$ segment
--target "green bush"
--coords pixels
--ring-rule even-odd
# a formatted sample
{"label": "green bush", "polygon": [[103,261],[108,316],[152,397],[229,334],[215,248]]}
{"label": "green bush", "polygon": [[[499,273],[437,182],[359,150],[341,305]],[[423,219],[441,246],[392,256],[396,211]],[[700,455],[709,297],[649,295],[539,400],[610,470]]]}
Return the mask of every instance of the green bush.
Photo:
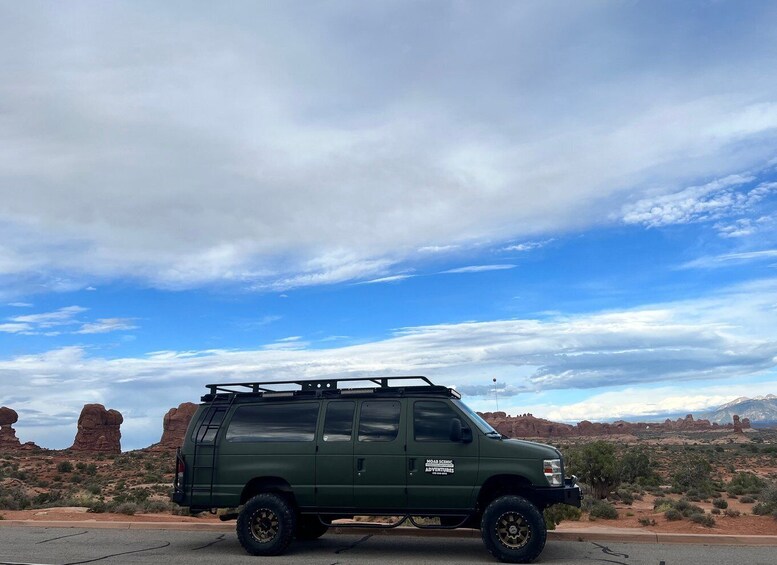
{"label": "green bush", "polygon": [[753,506],[753,513],[759,515],[777,514],[777,483],[768,484],[758,495],[759,502]]}
{"label": "green bush", "polygon": [[580,518],[582,513],[580,509],[566,504],[556,504],[548,507],[543,512],[547,529],[550,530],[554,530],[556,525],[565,520],[574,521],[578,521]]}
{"label": "green bush", "polygon": [[692,522],[700,524],[706,527],[713,527],[715,524],[715,520],[713,516],[707,514],[697,513],[693,513],[689,518]]}
{"label": "green bush", "polygon": [[597,499],[603,499],[619,485],[621,480],[621,466],[616,456],[614,446],[607,442],[599,440],[571,450],[568,457],[568,461],[570,472],[575,475],[590,488],[592,496]]}
{"label": "green bush", "polygon": [[61,473],[69,473],[73,471],[73,464],[69,461],[61,461],[57,466],[57,471]]}
{"label": "green bush", "polygon": [[655,486],[659,484],[660,478],[654,470],[654,464],[650,457],[649,452],[643,447],[628,449],[621,458],[620,464],[622,481],[629,483],[634,483],[645,486]]}
{"label": "green bush", "polygon": [[643,526],[655,526],[656,524],[655,520],[650,518],[644,517],[638,519],[638,523]]}
{"label": "green bush", "polygon": [[743,503],[753,503],[755,502],[755,498],[749,495],[744,495],[738,500]]}
{"label": "green bush", "polygon": [[721,509],[717,508],[712,508],[710,511],[711,514],[717,515],[721,514]]}
{"label": "green bush", "polygon": [[112,509],[113,512],[121,514],[130,515],[134,515],[138,510],[138,505],[134,503],[130,502],[125,502],[120,504],[119,504]]}
{"label": "green bush", "polygon": [[697,494],[702,494],[708,496],[712,493],[713,487],[711,473],[712,475],[712,468],[708,460],[701,455],[691,453],[686,455],[675,464],[672,475],[672,488],[678,492],[687,492],[690,490],[695,490]]}
{"label": "green bush", "polygon": [[731,494],[740,496],[746,494],[755,494],[761,491],[766,486],[766,481],[757,476],[752,473],[742,472],[736,474],[726,486],[726,491]]}
{"label": "green bush", "polygon": [[596,500],[592,505],[589,515],[594,518],[613,519],[618,519],[618,514],[617,509],[613,505],[606,501],[602,500]]}
{"label": "green bush", "polygon": [[675,521],[683,519],[683,514],[679,511],[673,508],[670,508],[664,512],[665,518],[669,521]]}
{"label": "green bush", "polygon": [[721,498],[717,498],[713,500],[713,506],[718,509],[724,509],[728,508],[728,504],[727,501]]}
{"label": "green bush", "polygon": [[724,511],[724,514],[728,517],[739,517],[740,515],[740,511],[732,509],[729,508]]}

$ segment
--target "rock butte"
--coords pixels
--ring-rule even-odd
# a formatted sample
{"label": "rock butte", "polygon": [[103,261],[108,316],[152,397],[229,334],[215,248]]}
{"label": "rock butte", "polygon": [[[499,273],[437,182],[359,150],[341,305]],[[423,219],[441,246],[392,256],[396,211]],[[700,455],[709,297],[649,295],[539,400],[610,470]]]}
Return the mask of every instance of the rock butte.
{"label": "rock butte", "polygon": [[73,445],[70,449],[76,451],[82,451],[108,453],[121,453],[121,447],[120,443],[121,437],[120,426],[123,421],[123,417],[117,410],[107,410],[102,404],[86,404],[83,408],[78,421],[78,430]]}

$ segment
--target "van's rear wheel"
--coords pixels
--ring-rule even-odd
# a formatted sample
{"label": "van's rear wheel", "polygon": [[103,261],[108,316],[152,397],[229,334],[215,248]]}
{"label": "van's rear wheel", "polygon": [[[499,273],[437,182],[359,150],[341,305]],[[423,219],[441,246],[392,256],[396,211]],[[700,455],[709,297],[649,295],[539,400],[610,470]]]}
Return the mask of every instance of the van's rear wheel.
{"label": "van's rear wheel", "polygon": [[244,549],[250,554],[267,556],[280,554],[285,551],[292,539],[296,525],[295,513],[286,501],[276,494],[264,493],[253,497],[247,502],[238,516],[236,529],[238,538]]}
{"label": "van's rear wheel", "polygon": [[536,559],[542,551],[546,541],[547,533],[544,519],[540,511],[530,501],[518,496],[502,496],[491,502],[484,512],[481,527],[481,535],[487,549],[498,559],[502,561],[516,563],[528,563]]}

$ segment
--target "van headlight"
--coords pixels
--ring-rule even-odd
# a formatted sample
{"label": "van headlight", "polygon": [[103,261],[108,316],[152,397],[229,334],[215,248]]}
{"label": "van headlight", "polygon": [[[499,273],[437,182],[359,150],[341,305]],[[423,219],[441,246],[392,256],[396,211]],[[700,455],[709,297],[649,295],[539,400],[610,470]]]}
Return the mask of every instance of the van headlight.
{"label": "van headlight", "polygon": [[550,486],[561,486],[563,482],[562,466],[561,459],[553,459],[549,460],[544,460],[543,464],[544,470],[544,474]]}

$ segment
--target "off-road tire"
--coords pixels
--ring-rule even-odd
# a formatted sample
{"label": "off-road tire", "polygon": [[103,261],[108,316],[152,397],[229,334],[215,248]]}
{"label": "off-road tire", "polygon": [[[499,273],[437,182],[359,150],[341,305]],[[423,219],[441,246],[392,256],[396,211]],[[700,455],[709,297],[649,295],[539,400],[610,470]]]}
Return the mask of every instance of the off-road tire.
{"label": "off-road tire", "polygon": [[300,540],[312,540],[317,539],[327,532],[329,527],[325,524],[322,523],[317,515],[301,515],[297,521],[296,538]]}
{"label": "off-road tire", "polygon": [[545,522],[542,514],[531,502],[519,496],[508,495],[497,498],[488,505],[483,514],[481,529],[481,533],[484,544],[491,554],[501,561],[513,563],[530,563],[539,556],[545,545],[547,534]]}
{"label": "off-road tire", "polygon": [[296,516],[294,511],[283,497],[270,493],[264,493],[253,497],[245,505],[238,516],[236,530],[238,539],[245,550],[252,555],[270,556],[282,554],[291,542],[296,528]]}

